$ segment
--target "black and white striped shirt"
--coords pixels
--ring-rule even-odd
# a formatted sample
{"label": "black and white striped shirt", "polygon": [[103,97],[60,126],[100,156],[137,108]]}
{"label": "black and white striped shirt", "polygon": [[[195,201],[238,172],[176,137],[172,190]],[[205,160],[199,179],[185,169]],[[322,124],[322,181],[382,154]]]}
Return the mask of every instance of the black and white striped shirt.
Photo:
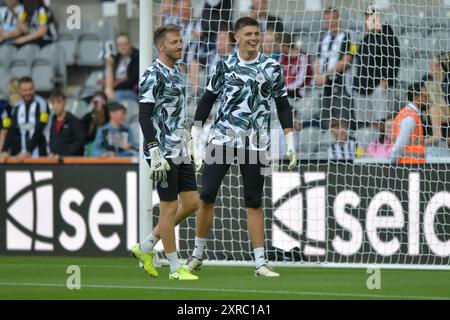
{"label": "black and white striped shirt", "polygon": [[3,148],[3,151],[8,152],[11,150],[11,154],[13,155],[24,152],[29,152],[34,157],[44,156],[47,155],[47,141],[45,137],[44,132],[49,120],[49,115],[50,111],[46,100],[41,97],[36,95],[33,101],[29,103],[25,103],[22,99],[13,109],[12,114],[12,122],[7,134]]}
{"label": "black and white striped shirt", "polygon": [[355,140],[350,138],[350,139],[345,142],[336,142],[330,145],[329,149],[328,150],[328,159],[330,160],[347,161],[351,161],[355,159],[356,150],[357,148],[357,144]]}
{"label": "black and white striped shirt", "polygon": [[16,16],[12,13],[10,8],[6,6],[4,6],[0,7],[0,28],[7,32],[11,32],[16,31],[16,30],[18,26],[18,22],[21,16],[24,9],[22,5],[20,4],[19,4],[15,6],[14,11],[16,14]]}

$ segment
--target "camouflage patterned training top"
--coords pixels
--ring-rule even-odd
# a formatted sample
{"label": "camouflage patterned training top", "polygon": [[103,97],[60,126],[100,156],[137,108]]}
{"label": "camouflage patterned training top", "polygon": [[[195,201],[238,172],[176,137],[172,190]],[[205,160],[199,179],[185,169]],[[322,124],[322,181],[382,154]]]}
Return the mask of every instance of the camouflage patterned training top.
{"label": "camouflage patterned training top", "polygon": [[[154,103],[155,107],[152,116],[153,125],[156,130],[156,139],[160,147],[161,152],[166,158],[187,157],[187,151],[183,139],[186,119],[185,102],[185,85],[183,77],[177,65],[172,70],[158,59],[144,72],[140,82],[140,92],[139,103]],[[146,147],[144,153],[145,158],[149,158],[149,154]]]}
{"label": "camouflage patterned training top", "polygon": [[267,150],[270,145],[270,110],[272,99],[287,96],[287,91],[284,80],[282,69],[279,63],[273,59],[259,53],[256,59],[249,61],[241,59],[238,52],[235,53],[219,61],[213,71],[207,90],[220,95],[221,99],[209,138],[210,143],[221,145],[225,144],[237,148],[245,148],[251,150]]}

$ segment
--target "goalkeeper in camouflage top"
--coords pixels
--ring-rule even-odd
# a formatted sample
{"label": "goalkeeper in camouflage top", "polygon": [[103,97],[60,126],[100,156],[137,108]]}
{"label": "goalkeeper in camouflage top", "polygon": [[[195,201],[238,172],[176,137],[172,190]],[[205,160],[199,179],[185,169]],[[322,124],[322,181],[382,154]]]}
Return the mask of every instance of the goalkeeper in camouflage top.
{"label": "goalkeeper in camouflage top", "polygon": [[158,28],[154,34],[154,42],[159,52],[159,57],[144,73],[140,82],[139,113],[139,120],[144,138],[144,155],[150,166],[150,177],[155,183],[160,199],[160,214],[158,224],[144,241],[130,248],[133,255],[142,262],[146,271],[153,277],[159,276],[153,265],[154,249],[155,244],[161,239],[164,247],[165,253],[170,265],[169,279],[178,280],[198,280],[197,276],[190,273],[179,262],[176,249],[175,226],[195,211],[198,207],[198,196],[194,166],[187,149],[185,131],[185,87],[183,77],[176,63],[182,56],[182,47],[181,30],[178,26],[169,24]]}
{"label": "goalkeeper in camouflage top", "polygon": [[278,62],[258,52],[260,37],[259,22],[249,17],[239,18],[235,25],[235,38],[239,47],[238,51],[218,62],[213,71],[207,90],[199,102],[195,116],[195,123],[192,129],[193,147],[192,151],[196,168],[199,171],[203,165],[203,158],[197,148],[202,126],[208,118],[215,100],[220,97],[221,101],[212,127],[209,142],[205,156],[205,165],[202,178],[203,183],[200,195],[200,206],[197,214],[195,248],[191,258],[187,261],[186,268],[191,271],[199,268],[202,263],[204,246],[213,222],[214,203],[223,179],[233,161],[237,158],[244,185],[244,195],[248,221],[248,231],[254,250],[256,266],[255,276],[278,277],[279,274],[270,269],[265,259],[264,238],[264,219],[262,207],[262,197],[265,172],[267,168],[267,153],[270,143],[270,105],[275,101],[278,117],[284,130],[287,147],[287,155],[290,161],[288,169],[294,169],[297,161],[294,142],[292,108],[289,104],[282,69]]}

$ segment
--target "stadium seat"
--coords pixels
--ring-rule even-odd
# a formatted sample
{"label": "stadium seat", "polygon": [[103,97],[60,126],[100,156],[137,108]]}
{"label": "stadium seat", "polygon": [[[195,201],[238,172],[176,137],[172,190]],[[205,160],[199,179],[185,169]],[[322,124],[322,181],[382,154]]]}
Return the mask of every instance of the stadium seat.
{"label": "stadium seat", "polygon": [[408,63],[402,63],[399,72],[397,79],[401,82],[410,83],[421,79],[421,75],[415,63],[406,62]]}
{"label": "stadium seat", "polygon": [[320,98],[317,94],[313,94],[313,95],[306,96],[302,99],[298,99],[294,104],[294,109],[298,112],[298,116],[301,121],[306,121],[310,120],[316,115],[320,112]]}
{"label": "stadium seat", "polygon": [[58,50],[58,44],[50,44],[40,49],[40,50],[35,56],[32,65],[32,76],[36,85],[36,90],[42,92],[42,91],[47,92],[51,91],[54,87],[56,83],[60,83],[64,88],[67,80],[66,64],[65,66],[63,51]]}
{"label": "stadium seat", "polygon": [[80,36],[79,45],[79,58],[77,64],[80,66],[99,67],[103,65],[103,60],[98,58],[101,51],[102,43],[98,35],[88,34],[84,34]]}
{"label": "stadium seat", "polygon": [[92,71],[86,79],[85,83],[83,87],[80,91],[79,96],[81,99],[85,99],[90,97],[94,95],[94,94],[102,89],[100,83],[99,85],[99,80],[104,78],[103,77],[103,72],[101,71]]}
{"label": "stadium seat", "polygon": [[99,67],[103,65],[103,60],[98,58],[102,51],[103,43],[101,36],[101,30],[97,22],[87,22],[87,21],[82,24],[85,26],[81,32],[78,42],[79,52],[77,64],[80,66],[95,67]]}
{"label": "stadium seat", "polygon": [[445,30],[450,28],[450,8],[441,6],[438,6],[430,10],[428,18],[428,23],[432,30],[439,30],[437,29]]}
{"label": "stadium seat", "polygon": [[321,134],[320,129],[315,127],[310,127],[306,128],[303,128],[299,133],[300,154],[306,156],[313,153],[317,153],[319,149],[319,142]]}
{"label": "stadium seat", "polygon": [[55,71],[51,62],[45,59],[38,59],[33,61],[31,71],[31,75],[35,84],[35,88],[37,92],[50,92],[54,89],[55,83]]}
{"label": "stadium seat", "polygon": [[11,78],[20,78],[26,76],[31,76],[31,71],[32,63],[36,54],[39,52],[39,48],[37,45],[29,44],[20,48],[17,53],[13,58],[11,62],[10,68],[10,72]]}
{"label": "stadium seat", "polygon": [[58,36],[58,42],[59,49],[60,47],[64,54],[65,63],[70,66],[75,65],[78,55],[78,40],[79,34],[78,30],[74,30],[60,29]]}
{"label": "stadium seat", "polygon": [[92,106],[86,103],[85,101],[71,98],[68,98],[67,101],[66,106],[66,110],[70,112],[75,116],[80,119],[86,114],[92,111]]}
{"label": "stadium seat", "polygon": [[306,33],[302,32],[299,37],[300,47],[304,50],[310,55],[314,57],[317,55],[318,51],[318,47],[320,38],[322,34],[322,33],[318,32]]}
{"label": "stadium seat", "polygon": [[433,31],[430,35],[431,42],[433,46],[434,51],[437,52],[446,51],[450,51],[450,31],[447,31],[439,30],[437,31]]}
{"label": "stadium seat", "polygon": [[55,74],[55,81],[61,84],[65,89],[67,82],[67,67],[64,52],[61,47],[58,43],[53,43],[42,48],[39,54],[39,57],[43,58],[47,57],[51,57],[52,66],[53,66]]}
{"label": "stadium seat", "polygon": [[398,20],[397,24],[401,26],[403,32],[421,32],[422,34],[426,34],[429,28],[428,21],[428,13],[426,7],[421,7],[408,9],[404,6],[400,6],[396,11],[398,15]]}
{"label": "stadium seat", "polygon": [[406,58],[411,60],[416,58],[420,56],[425,56],[430,48],[426,48],[429,44],[429,40],[423,36],[420,32],[407,32],[399,36],[399,41],[401,53],[401,58]]}
{"label": "stadium seat", "polygon": [[322,11],[302,11],[298,12],[291,18],[294,23],[294,31],[300,32],[311,33],[319,33],[323,30],[322,17]]}
{"label": "stadium seat", "polygon": [[4,45],[5,46],[0,46],[0,91],[4,96],[7,96],[8,88],[8,82],[10,78],[9,74],[12,57],[15,55],[16,49],[16,48],[12,46],[8,46]]}

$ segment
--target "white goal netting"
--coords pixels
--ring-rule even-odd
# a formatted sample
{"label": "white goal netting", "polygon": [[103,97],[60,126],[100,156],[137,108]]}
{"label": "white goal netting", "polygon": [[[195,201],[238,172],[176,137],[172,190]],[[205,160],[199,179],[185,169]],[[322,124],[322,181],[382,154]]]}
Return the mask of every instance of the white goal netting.
{"label": "white goal netting", "polygon": [[[257,18],[261,25],[261,52],[279,61],[282,65],[291,103],[294,108],[294,126],[299,162],[297,170],[288,171],[285,156],[284,138],[274,110],[272,120],[272,148],[273,172],[265,181],[263,205],[265,216],[267,257],[270,261],[292,264],[309,263],[400,266],[427,267],[450,267],[450,174],[447,168],[450,153],[450,2],[442,0],[388,0],[375,3],[367,1],[229,0],[196,1],[158,0],[153,4],[153,19],[155,26],[165,23],[177,23],[183,26],[184,54],[181,63],[186,74],[189,118],[193,117],[197,102],[206,87],[210,71],[219,58],[236,50],[229,38],[233,21],[245,14]],[[216,202],[215,219],[205,252],[207,261],[228,262],[244,262],[253,260],[251,243],[248,236],[242,184],[237,166],[233,166],[224,180]],[[417,83],[422,93],[421,120],[424,131],[426,165],[398,165],[389,163],[394,117],[407,103],[409,96],[417,97]],[[191,217],[177,228],[178,249],[182,258],[188,258],[194,247],[195,217]],[[155,223],[158,216],[158,198],[155,190],[153,199]],[[208,9],[211,5],[221,9]],[[203,136],[207,136],[208,123]]]}

